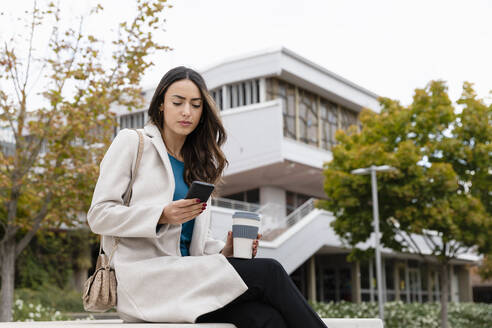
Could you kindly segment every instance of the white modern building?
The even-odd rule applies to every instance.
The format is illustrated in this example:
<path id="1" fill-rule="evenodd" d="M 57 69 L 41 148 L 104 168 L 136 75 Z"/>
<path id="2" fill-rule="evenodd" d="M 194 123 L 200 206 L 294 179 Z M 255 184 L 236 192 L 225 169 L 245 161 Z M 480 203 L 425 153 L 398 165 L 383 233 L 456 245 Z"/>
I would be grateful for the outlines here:
<path id="1" fill-rule="evenodd" d="M 374 262 L 346 262 L 348 250 L 329 225 L 334 219 L 331 213 L 315 208 L 315 200 L 326 198 L 323 188 L 323 163 L 332 160 L 331 148 L 336 142 L 334 137 L 336 129 L 346 129 L 351 125 L 358 125 L 358 115 L 363 107 L 379 112 L 378 95 L 341 77 L 285 48 L 276 48 L 231 59 L 201 71 L 221 112 L 221 116 L 228 134 L 228 140 L 223 149 L 230 164 L 224 175 L 225 184 L 220 190 L 220 198 L 213 199 L 212 230 L 216 238 L 224 239 L 232 224 L 231 215 L 237 209 L 257 211 L 263 215 L 263 239 L 260 243 L 258 257 L 272 257 L 281 262 L 301 291 L 308 299 L 320 301 L 368 301 L 377 299 Z M 436 260 L 430 257 L 424 261 L 415 254 L 396 253 L 383 248 L 383 287 L 386 301 L 439 301 L 439 280 Z M 472 255 L 453 260 L 451 270 L 450 301 L 473 301 L 469 268 L 478 259 Z M 142 127 L 148 119 L 146 109 L 140 112 L 116 111 L 120 128 Z M 149 103 L 154 90 L 146 90 L 144 95 Z"/>

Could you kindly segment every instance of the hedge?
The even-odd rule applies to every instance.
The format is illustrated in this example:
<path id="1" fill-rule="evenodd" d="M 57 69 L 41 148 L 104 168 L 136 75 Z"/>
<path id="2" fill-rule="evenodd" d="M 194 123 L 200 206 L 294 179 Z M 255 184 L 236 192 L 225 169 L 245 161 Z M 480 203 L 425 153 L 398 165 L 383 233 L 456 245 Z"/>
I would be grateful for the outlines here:
<path id="1" fill-rule="evenodd" d="M 401 328 L 405 327 L 440 328 L 440 303 L 415 303 L 389 302 L 384 305 L 385 323 L 385 328 Z M 450 328 L 488 328 L 492 327 L 492 304 L 474 303 L 449 303 L 448 308 L 448 320 Z M 343 301 L 336 303 L 311 303 L 314 309 L 321 317 L 330 318 L 371 318 L 378 317 L 378 304 L 375 302 L 368 302 L 359 304 Z"/>

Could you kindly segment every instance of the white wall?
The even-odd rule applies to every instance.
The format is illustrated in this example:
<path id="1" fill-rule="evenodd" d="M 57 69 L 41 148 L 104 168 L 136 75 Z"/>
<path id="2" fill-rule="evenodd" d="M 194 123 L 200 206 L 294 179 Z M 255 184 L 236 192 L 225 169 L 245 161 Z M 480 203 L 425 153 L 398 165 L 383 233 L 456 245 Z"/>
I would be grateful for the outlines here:
<path id="1" fill-rule="evenodd" d="M 228 136 L 226 143 L 222 148 L 229 162 L 229 166 L 225 170 L 224 175 L 229 175 L 251 169 L 282 161 L 283 122 L 281 104 L 279 100 L 275 100 L 267 102 L 226 110 L 222 112 L 222 120 Z"/>

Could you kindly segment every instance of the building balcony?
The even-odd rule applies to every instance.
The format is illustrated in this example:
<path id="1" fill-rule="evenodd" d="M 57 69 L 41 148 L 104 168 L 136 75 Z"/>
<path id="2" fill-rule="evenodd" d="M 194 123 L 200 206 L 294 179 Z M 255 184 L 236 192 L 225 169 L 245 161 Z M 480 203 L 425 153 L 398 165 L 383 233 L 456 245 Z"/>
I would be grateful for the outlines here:
<path id="1" fill-rule="evenodd" d="M 322 173 L 323 163 L 332 160 L 331 152 L 284 136 L 282 105 L 280 100 L 270 101 L 222 111 L 222 120 L 228 134 L 228 139 L 222 148 L 230 164 L 224 172 L 224 186 L 221 190 L 222 195 L 230 194 L 264 185 L 270 185 L 302 193 L 309 194 L 315 197 L 324 198 L 322 183 Z"/>

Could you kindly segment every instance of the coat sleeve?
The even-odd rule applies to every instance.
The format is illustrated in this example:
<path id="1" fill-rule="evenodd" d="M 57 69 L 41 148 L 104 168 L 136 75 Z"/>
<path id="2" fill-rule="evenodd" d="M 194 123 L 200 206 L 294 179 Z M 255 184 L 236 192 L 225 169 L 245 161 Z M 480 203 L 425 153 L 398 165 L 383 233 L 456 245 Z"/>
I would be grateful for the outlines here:
<path id="1" fill-rule="evenodd" d="M 138 145 L 138 136 L 135 131 L 124 129 L 118 133 L 101 161 L 99 177 L 95 187 L 90 208 L 87 214 L 88 224 L 93 232 L 102 235 L 125 237 L 138 237 L 157 238 L 156 226 L 166 204 L 144 204 L 124 206 L 123 196 L 130 182 L 132 169 L 136 160 Z M 170 225 L 166 224 L 159 229 L 159 235 L 163 235 Z M 136 178 L 143 173 L 140 169 Z"/>
<path id="2" fill-rule="evenodd" d="M 224 248 L 225 244 L 225 242 L 221 240 L 214 239 L 212 236 L 210 227 L 208 227 L 208 228 L 204 249 L 204 254 L 207 255 L 218 254 Z M 208 207 L 210 208 L 211 204 L 210 198 L 207 202 Z"/>
<path id="3" fill-rule="evenodd" d="M 211 232 L 209 228 L 207 238 L 205 244 L 204 250 L 204 254 L 208 255 L 217 254 L 224 248 L 225 244 L 225 242 L 221 240 L 217 240 L 211 237 Z"/>

